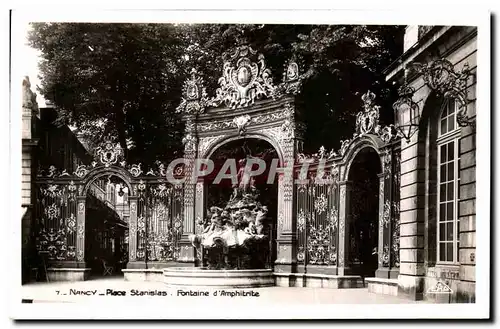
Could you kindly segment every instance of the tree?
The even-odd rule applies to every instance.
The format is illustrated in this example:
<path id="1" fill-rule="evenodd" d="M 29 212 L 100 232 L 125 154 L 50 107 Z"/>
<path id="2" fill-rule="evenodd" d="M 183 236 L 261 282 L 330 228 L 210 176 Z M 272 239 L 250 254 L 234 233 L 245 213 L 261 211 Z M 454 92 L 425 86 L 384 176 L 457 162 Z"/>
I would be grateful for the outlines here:
<path id="1" fill-rule="evenodd" d="M 80 132 L 96 143 L 109 134 L 117 136 L 119 142 L 126 153 L 126 158 L 131 161 L 140 160 L 152 163 L 164 154 L 178 154 L 182 131 L 179 119 L 175 117 L 175 108 L 179 99 L 183 66 L 181 57 L 185 48 L 174 27 L 167 24 L 103 24 L 43 23 L 34 25 L 29 40 L 32 46 L 42 51 L 40 67 L 42 79 L 41 93 L 55 104 L 58 110 L 60 124 L 67 124 L 76 126 Z M 163 148 L 163 154 L 156 151 Z"/>
<path id="2" fill-rule="evenodd" d="M 182 155 L 182 124 L 174 109 L 180 102 L 182 84 L 191 68 L 197 68 L 204 76 L 209 95 L 213 96 L 223 67 L 224 55 L 237 44 L 248 43 L 255 49 L 264 54 L 277 82 L 281 79 L 284 63 L 295 54 L 301 59 L 306 79 L 298 100 L 302 118 L 307 124 L 305 151 L 316 152 L 321 145 L 338 148 L 340 139 L 350 137 L 354 129 L 354 115 L 361 107 L 361 95 L 369 89 L 378 95 L 378 103 L 382 106 L 381 121 L 391 123 L 393 119 L 391 104 L 394 100 L 394 87 L 385 83 L 382 70 L 402 52 L 402 27 L 396 26 L 273 25 L 183 24 L 60 24 L 35 24 L 30 37 L 31 45 L 42 51 L 41 73 L 43 82 L 40 91 L 45 98 L 53 101 L 59 110 L 60 123 L 76 125 L 81 131 L 99 141 L 107 133 L 115 134 L 125 150 L 128 141 L 135 145 L 126 154 L 129 161 L 152 162 L 159 159 L 166 160 Z"/>

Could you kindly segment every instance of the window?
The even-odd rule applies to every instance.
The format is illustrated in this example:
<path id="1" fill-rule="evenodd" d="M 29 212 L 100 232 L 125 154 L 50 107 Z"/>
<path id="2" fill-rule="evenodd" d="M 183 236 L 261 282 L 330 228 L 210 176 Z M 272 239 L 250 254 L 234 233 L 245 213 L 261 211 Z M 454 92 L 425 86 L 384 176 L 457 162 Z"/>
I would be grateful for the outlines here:
<path id="1" fill-rule="evenodd" d="M 438 262 L 445 263 L 458 263 L 459 237 L 458 205 L 459 197 L 459 168 L 460 164 L 459 151 L 459 145 L 460 131 L 456 123 L 457 103 L 453 100 L 447 100 L 444 104 L 439 123 L 439 135 L 437 143 L 438 149 L 438 214 L 437 237 L 438 241 L 437 256 Z"/>

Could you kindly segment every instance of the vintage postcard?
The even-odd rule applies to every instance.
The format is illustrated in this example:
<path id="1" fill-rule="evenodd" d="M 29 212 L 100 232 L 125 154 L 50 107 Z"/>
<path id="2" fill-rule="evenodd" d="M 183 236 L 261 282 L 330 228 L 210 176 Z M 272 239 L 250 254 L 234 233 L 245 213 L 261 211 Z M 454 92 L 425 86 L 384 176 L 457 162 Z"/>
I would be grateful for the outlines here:
<path id="1" fill-rule="evenodd" d="M 37 11 L 12 10 L 11 141 L 11 242 L 15 263 L 11 264 L 11 316 L 16 319 L 268 319 L 447 318 L 489 318 L 490 271 L 490 76 L 489 13 L 451 11 L 445 16 L 423 11 L 384 12 L 272 10 L 252 11 L 61 11 L 48 9 Z"/>

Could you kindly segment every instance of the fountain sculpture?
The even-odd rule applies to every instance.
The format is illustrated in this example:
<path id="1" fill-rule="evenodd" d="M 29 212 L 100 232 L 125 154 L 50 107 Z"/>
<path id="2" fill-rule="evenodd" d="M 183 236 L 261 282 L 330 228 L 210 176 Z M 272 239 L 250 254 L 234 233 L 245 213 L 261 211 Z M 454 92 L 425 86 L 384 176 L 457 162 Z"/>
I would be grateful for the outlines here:
<path id="1" fill-rule="evenodd" d="M 199 251 L 203 250 L 209 269 L 260 269 L 265 268 L 269 251 L 269 238 L 265 223 L 268 209 L 258 201 L 258 191 L 255 187 L 254 180 L 246 177 L 243 171 L 244 160 L 240 160 L 239 183 L 233 185 L 233 193 L 225 208 L 213 206 L 208 211 L 208 216 L 199 222 L 204 228 L 203 233 L 190 236 L 190 240 L 195 248 Z"/>
<path id="2" fill-rule="evenodd" d="M 206 262 L 203 267 L 187 268 L 169 268 L 164 270 L 165 284 L 177 286 L 246 287 L 258 287 L 274 285 L 272 269 L 266 269 L 270 252 L 269 243 L 269 234 L 266 223 L 268 209 L 258 201 L 259 192 L 255 187 L 254 180 L 246 177 L 243 169 L 245 160 L 241 160 L 238 175 L 238 183 L 233 185 L 233 192 L 225 208 L 214 206 L 208 210 L 208 216 L 197 224 L 204 226 L 202 233 L 189 235 L 191 243 Z"/>

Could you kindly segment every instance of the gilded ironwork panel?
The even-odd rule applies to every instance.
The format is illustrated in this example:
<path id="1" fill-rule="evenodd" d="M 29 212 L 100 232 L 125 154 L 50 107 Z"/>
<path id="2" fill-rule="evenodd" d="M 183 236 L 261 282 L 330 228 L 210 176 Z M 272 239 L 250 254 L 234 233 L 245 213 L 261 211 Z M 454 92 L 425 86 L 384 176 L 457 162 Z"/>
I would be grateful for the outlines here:
<path id="1" fill-rule="evenodd" d="M 69 261 L 77 259 L 76 244 L 77 230 L 77 202 L 76 197 L 77 185 L 72 181 L 61 184 L 40 184 L 37 190 L 37 201 L 35 214 L 36 218 L 35 225 L 38 227 L 34 230 L 37 232 L 36 243 L 39 254 L 44 256 L 49 261 Z"/>
<path id="2" fill-rule="evenodd" d="M 399 251 L 400 247 L 400 178 L 401 168 L 400 161 L 401 157 L 401 153 L 399 150 L 394 152 L 393 170 L 393 174 L 394 172 L 392 184 L 393 184 L 392 192 L 391 217 L 391 227 L 392 231 L 391 238 L 391 258 L 390 256 L 391 267 L 399 267 L 400 263 L 400 255 Z"/>
<path id="3" fill-rule="evenodd" d="M 296 185 L 297 201 L 296 208 L 298 248 L 297 255 L 297 261 L 302 264 L 321 265 L 337 265 L 337 258 L 338 214 L 337 196 L 338 188 L 336 183 L 319 184 L 310 179 L 307 183 Z"/>
<path id="4" fill-rule="evenodd" d="M 174 185 L 158 180 L 159 181 L 140 182 L 137 188 L 138 192 L 137 215 L 137 231 L 136 235 L 137 243 L 136 261 L 171 261 L 175 260 L 179 257 L 180 251 L 179 241 L 182 235 L 183 229 L 184 195 L 184 189 L 182 185 Z"/>

